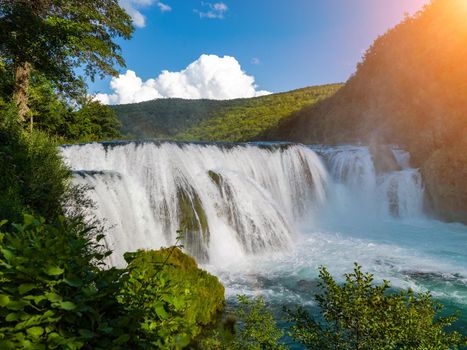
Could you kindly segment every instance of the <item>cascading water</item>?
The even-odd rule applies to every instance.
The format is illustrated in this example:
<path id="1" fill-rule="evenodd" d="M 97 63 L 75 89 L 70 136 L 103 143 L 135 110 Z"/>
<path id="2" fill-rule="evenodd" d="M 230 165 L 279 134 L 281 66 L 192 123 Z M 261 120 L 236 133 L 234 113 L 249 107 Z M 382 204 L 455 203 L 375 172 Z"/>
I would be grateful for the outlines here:
<path id="1" fill-rule="evenodd" d="M 251 145 L 224 146 L 193 144 L 159 143 L 126 143 L 113 145 L 91 144 L 64 147 L 62 152 L 69 165 L 76 171 L 76 182 L 92 188 L 91 195 L 97 206 L 97 216 L 107 221 L 111 228 L 107 243 L 115 252 L 112 264 L 122 264 L 121 256 L 124 252 L 141 248 L 158 248 L 163 245 L 174 244 L 180 228 L 185 248 L 200 261 L 227 259 L 230 253 L 234 259 L 247 254 L 255 254 L 283 249 L 292 243 L 295 230 L 295 221 L 313 214 L 313 208 L 324 202 L 327 177 L 326 170 L 315 152 L 303 146 L 260 147 Z"/>
<path id="2" fill-rule="evenodd" d="M 343 146 L 338 147 L 326 148 L 317 150 L 323 157 L 328 166 L 334 180 L 330 204 L 332 215 L 336 216 L 336 211 L 341 213 L 344 219 L 355 219 L 355 215 L 360 216 L 377 218 L 379 220 L 390 216 L 400 218 L 418 218 L 423 216 L 423 189 L 420 171 L 409 167 L 410 159 L 408 154 L 394 149 L 394 160 L 399 166 L 398 170 L 377 174 L 374 164 L 373 157 L 367 147 Z M 349 213 L 353 213 L 352 217 Z"/>
<path id="3" fill-rule="evenodd" d="M 62 147 L 63 156 L 74 171 L 76 182 L 93 188 L 89 192 L 96 205 L 95 215 L 106 221 L 108 227 L 107 244 L 114 252 L 110 264 L 123 265 L 122 253 L 142 248 L 153 249 L 174 244 L 180 228 L 185 247 L 203 266 L 219 276 L 225 285 L 228 297 L 258 292 L 278 301 L 311 302 L 319 265 L 325 265 L 336 277 L 351 270 L 354 262 L 359 262 L 378 279 L 390 279 L 394 286 L 419 290 L 431 290 L 433 294 L 458 308 L 467 308 L 467 229 L 465 225 L 442 223 L 428 218 L 423 214 L 424 190 L 419 171 L 410 167 L 410 156 L 397 148 L 392 150 L 395 167 L 386 171 L 376 170 L 374 158 L 368 148 L 359 146 L 315 147 L 287 144 L 214 144 L 139 142 L 75 145 Z"/>

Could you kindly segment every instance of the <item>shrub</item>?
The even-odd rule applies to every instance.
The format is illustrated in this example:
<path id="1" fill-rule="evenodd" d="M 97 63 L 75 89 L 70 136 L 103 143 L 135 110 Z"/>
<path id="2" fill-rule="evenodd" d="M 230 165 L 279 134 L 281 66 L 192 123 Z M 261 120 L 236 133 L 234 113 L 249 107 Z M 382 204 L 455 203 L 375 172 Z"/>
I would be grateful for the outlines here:
<path id="1" fill-rule="evenodd" d="M 128 337 L 126 333 L 131 322 L 116 297 L 122 288 L 121 271 L 115 269 L 103 270 L 99 268 L 108 254 L 97 243 L 93 243 L 88 237 L 89 231 L 82 231 L 82 226 L 59 217 L 56 224 L 48 224 L 43 220 L 25 214 L 23 223 L 11 225 L 13 229 L 0 233 L 0 348 L 5 349 L 27 348 L 42 349 L 51 348 L 77 349 L 85 347 L 96 349 L 118 348 L 124 345 Z M 102 239 L 100 235 L 97 240 Z"/>
<path id="2" fill-rule="evenodd" d="M 294 310 L 287 310 L 289 318 L 293 325 L 290 335 L 309 349 L 340 349 L 344 350 L 351 349 L 369 350 L 378 349 L 384 350 L 401 349 L 427 350 L 432 349 L 457 349 L 466 341 L 456 332 L 448 332 L 444 329 L 456 320 L 455 316 L 443 317 L 438 316 L 441 306 L 433 301 L 429 293 L 424 293 L 417 295 L 412 291 L 391 292 L 389 282 L 385 281 L 382 285 L 373 285 L 373 275 L 362 272 L 361 267 L 356 264 L 354 272 L 346 275 L 346 282 L 340 286 L 323 266 L 320 270 L 320 283 L 323 293 L 316 296 L 317 303 L 322 313 L 322 322 L 316 319 L 302 308 Z"/>
<path id="3" fill-rule="evenodd" d="M 236 314 L 239 321 L 238 333 L 231 347 L 232 349 L 259 350 L 263 349 L 274 350 L 284 350 L 287 348 L 279 341 L 285 333 L 278 328 L 276 321 L 271 313 L 267 308 L 263 298 L 250 299 L 245 296 L 238 296 L 238 303 Z"/>
<path id="4" fill-rule="evenodd" d="M 45 134 L 38 132 L 27 134 L 13 127 L 0 128 L 0 158 L 2 162 L 0 169 L 0 214 L 0 218 L 6 218 L 11 222 L 21 221 L 23 212 L 30 212 L 50 220 L 63 214 L 62 204 L 65 198 L 71 173 L 63 163 L 55 144 L 47 138 Z"/>

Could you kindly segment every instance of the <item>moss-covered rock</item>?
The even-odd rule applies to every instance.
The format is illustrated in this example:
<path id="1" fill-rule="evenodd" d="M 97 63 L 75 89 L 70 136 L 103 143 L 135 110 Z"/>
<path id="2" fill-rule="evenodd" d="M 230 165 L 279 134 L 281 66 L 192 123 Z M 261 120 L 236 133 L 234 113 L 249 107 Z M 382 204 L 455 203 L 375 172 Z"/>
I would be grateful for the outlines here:
<path id="1" fill-rule="evenodd" d="M 143 281 L 150 278 L 163 270 L 165 278 L 169 279 L 168 283 L 176 286 L 176 290 L 181 295 L 189 295 L 183 317 L 187 324 L 194 324 L 196 329 L 193 335 L 198 335 L 204 327 L 209 325 L 216 321 L 217 314 L 223 310 L 225 302 L 223 285 L 220 283 L 218 278 L 199 268 L 195 260 L 191 257 L 184 254 L 179 248 L 174 247 L 153 251 L 145 251 L 141 250 L 135 253 L 126 253 L 125 258 L 129 264 L 130 277 L 134 276 Z"/>
<path id="2" fill-rule="evenodd" d="M 207 249 L 210 237 L 209 227 L 207 217 L 199 195 L 192 189 L 188 191 L 184 189 L 179 189 L 177 195 L 179 211 L 178 212 L 178 218 L 181 230 L 181 240 L 188 251 L 200 261 L 208 261 L 208 253 Z"/>

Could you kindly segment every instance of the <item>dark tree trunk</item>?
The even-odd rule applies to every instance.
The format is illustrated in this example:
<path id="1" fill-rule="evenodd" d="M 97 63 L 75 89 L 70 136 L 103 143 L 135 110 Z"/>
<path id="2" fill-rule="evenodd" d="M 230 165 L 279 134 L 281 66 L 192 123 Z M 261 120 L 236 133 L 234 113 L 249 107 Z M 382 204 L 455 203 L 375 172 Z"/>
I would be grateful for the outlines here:
<path id="1" fill-rule="evenodd" d="M 25 122 L 30 110 L 28 105 L 28 101 L 29 95 L 28 95 L 30 76 L 31 69 L 31 65 L 27 62 L 23 62 L 16 66 L 15 75 L 15 81 L 14 98 L 16 105 L 18 109 L 18 121 L 22 123 Z M 31 130 L 32 128 L 32 116 L 30 116 L 31 120 Z"/>

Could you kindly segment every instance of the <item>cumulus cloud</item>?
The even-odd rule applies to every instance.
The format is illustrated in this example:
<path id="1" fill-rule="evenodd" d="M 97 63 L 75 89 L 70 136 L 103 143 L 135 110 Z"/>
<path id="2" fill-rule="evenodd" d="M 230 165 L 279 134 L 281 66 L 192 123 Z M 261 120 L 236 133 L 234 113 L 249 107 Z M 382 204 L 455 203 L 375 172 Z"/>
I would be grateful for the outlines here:
<path id="1" fill-rule="evenodd" d="M 253 57 L 251 61 L 252 64 L 257 65 L 261 64 L 261 60 L 259 58 L 255 57 Z"/>
<path id="2" fill-rule="evenodd" d="M 201 5 L 205 8 L 204 12 L 203 10 L 195 9 L 194 12 L 198 14 L 200 18 L 219 19 L 224 19 L 225 17 L 225 13 L 228 11 L 228 7 L 225 3 L 221 2 L 217 3 L 201 2 Z"/>
<path id="3" fill-rule="evenodd" d="M 161 12 L 167 12 L 172 10 L 170 6 L 163 3 L 158 0 L 119 0 L 120 4 L 131 17 L 135 26 L 140 27 L 140 28 L 144 27 L 146 23 L 146 19 L 144 15 L 139 11 L 143 8 L 151 6 L 157 4 Z"/>
<path id="4" fill-rule="evenodd" d="M 105 104 L 118 104 L 135 103 L 158 98 L 213 99 L 228 99 L 254 97 L 271 94 L 267 91 L 257 90 L 254 77 L 247 75 L 242 69 L 239 63 L 234 57 L 228 56 L 221 57 L 214 55 L 203 55 L 180 72 L 163 71 L 157 78 L 144 81 L 131 70 L 112 79 L 110 84 L 113 94 L 97 94 L 95 98 Z"/>
<path id="5" fill-rule="evenodd" d="M 158 2 L 157 4 L 161 12 L 169 12 L 173 9 L 170 6 L 161 2 Z"/>

